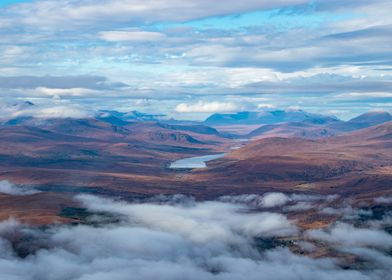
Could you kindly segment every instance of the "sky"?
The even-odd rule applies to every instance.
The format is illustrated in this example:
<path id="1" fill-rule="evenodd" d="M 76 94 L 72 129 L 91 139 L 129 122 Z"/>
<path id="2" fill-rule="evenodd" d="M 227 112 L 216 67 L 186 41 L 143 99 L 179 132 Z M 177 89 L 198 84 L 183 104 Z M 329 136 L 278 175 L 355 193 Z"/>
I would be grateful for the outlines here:
<path id="1" fill-rule="evenodd" d="M 181 119 L 203 119 L 211 113 L 295 108 L 337 116 L 346 119 L 369 110 L 392 110 L 392 43 L 392 19 L 390 15 L 392 2 L 387 0 L 347 0 L 343 1 L 331 0 L 279 0 L 273 1 L 251 0 L 220 0 L 214 1 L 198 0 L 37 0 L 1 0 L 0 5 L 0 101 L 4 103 L 27 100 L 37 104 L 63 106 L 71 111 L 77 108 L 88 112 L 100 109 L 113 109 L 123 111 L 137 110 L 149 113 L 163 113 Z"/>

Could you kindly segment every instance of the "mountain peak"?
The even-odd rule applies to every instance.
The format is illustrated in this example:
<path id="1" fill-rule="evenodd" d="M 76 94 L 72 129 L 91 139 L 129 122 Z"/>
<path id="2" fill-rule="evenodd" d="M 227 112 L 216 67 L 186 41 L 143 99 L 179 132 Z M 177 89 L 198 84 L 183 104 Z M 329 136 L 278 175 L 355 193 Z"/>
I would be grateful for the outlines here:
<path id="1" fill-rule="evenodd" d="M 392 116 L 389 112 L 385 111 L 372 111 L 360 115 L 350 120 L 349 121 L 349 122 L 354 123 L 364 123 L 373 125 L 382 123 L 387 122 L 392 120 Z"/>

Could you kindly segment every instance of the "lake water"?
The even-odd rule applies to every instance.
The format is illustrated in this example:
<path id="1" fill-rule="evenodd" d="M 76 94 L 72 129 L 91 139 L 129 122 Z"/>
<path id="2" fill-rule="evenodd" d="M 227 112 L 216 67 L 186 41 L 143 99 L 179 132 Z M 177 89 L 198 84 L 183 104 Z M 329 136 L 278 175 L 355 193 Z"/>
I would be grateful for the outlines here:
<path id="1" fill-rule="evenodd" d="M 226 154 L 222 153 L 219 153 L 221 154 L 217 154 L 202 156 L 194 157 L 181 159 L 174 162 L 170 164 L 170 168 L 175 169 L 187 169 L 202 168 L 206 168 L 207 166 L 206 162 L 223 157 Z"/>

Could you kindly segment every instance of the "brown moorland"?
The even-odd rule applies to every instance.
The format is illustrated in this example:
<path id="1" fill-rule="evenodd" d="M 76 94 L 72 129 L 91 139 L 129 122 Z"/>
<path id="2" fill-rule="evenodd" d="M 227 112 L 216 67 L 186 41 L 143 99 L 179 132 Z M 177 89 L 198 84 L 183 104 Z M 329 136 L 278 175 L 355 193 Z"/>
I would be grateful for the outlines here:
<path id="1" fill-rule="evenodd" d="M 13 215 L 37 224 L 52 221 L 65 221 L 57 215 L 62 207 L 75 204 L 71 197 L 77 193 L 90 193 L 103 195 L 120 196 L 124 199 L 141 198 L 158 194 L 179 194 L 192 195 L 199 199 L 212 199 L 223 195 L 238 194 L 261 194 L 273 191 L 282 191 L 288 193 L 323 194 L 338 194 L 342 197 L 352 197 L 357 201 L 370 201 L 377 196 L 391 194 L 392 171 L 392 122 L 359 130 L 342 136 L 316 139 L 273 137 L 249 141 L 245 147 L 233 151 L 228 148 L 239 144 L 235 140 L 223 137 L 205 128 L 163 126 L 154 122 L 134 123 L 118 126 L 95 120 L 52 120 L 39 125 L 1 126 L 0 131 L 0 180 L 7 180 L 16 184 L 34 186 L 44 192 L 36 195 L 15 197 L 7 195 L 0 196 L 0 208 L 3 216 Z M 223 158 L 209 162 L 209 168 L 196 170 L 173 170 L 168 168 L 169 163 L 177 159 L 225 151 L 229 153 Z M 320 223 L 316 218 L 310 221 L 307 217 L 305 224 Z"/>

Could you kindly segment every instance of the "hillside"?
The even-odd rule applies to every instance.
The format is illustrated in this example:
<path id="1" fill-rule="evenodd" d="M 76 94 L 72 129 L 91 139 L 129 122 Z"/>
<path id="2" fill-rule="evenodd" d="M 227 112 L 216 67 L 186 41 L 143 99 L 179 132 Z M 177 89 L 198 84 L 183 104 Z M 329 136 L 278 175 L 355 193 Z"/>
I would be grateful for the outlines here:
<path id="1" fill-rule="evenodd" d="M 305 191 L 315 191 L 325 193 L 341 193 L 345 195 L 352 195 L 365 196 L 375 193 L 392 192 L 390 188 L 392 164 L 392 121 L 383 124 L 356 131 L 346 135 L 317 140 L 312 140 L 300 138 L 284 138 L 274 137 L 251 141 L 248 145 L 229 154 L 225 157 L 212 162 L 208 170 L 194 172 L 187 178 L 191 180 L 208 181 L 210 185 L 233 186 L 238 186 L 237 191 L 242 185 L 247 191 L 256 192 L 262 192 L 271 189 L 290 191 L 298 190 Z"/>

